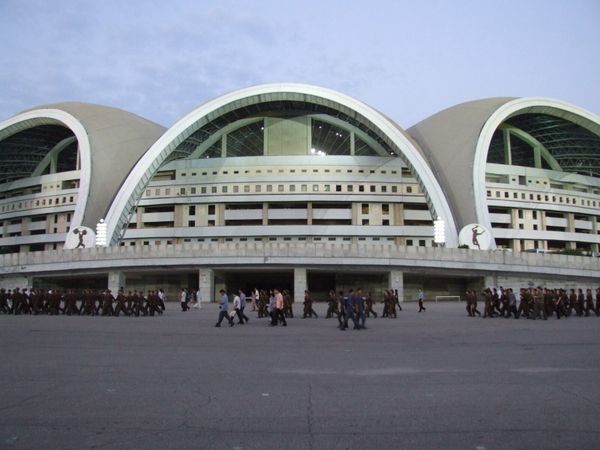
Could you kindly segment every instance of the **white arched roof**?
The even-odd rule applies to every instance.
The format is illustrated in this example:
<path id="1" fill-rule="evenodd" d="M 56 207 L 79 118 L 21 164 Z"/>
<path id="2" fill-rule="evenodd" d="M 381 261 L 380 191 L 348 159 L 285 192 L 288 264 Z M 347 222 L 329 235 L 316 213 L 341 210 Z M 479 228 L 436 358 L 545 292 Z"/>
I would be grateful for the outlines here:
<path id="1" fill-rule="evenodd" d="M 80 154 L 80 182 L 78 194 L 78 200 L 74 214 L 71 220 L 72 227 L 78 226 L 82 224 L 87 201 L 89 196 L 91 173 L 91 147 L 86 130 L 82 123 L 74 116 L 60 109 L 52 108 L 45 108 L 27 111 L 16 115 L 5 121 L 0 124 L 0 140 L 7 137 L 28 129 L 43 125 L 63 125 L 70 129 L 74 134 L 77 140 Z"/>
<path id="2" fill-rule="evenodd" d="M 548 114 L 566 119 L 600 135 L 600 117 L 590 112 L 571 104 L 557 100 L 545 98 L 526 97 L 513 100 L 502 105 L 487 119 L 481 130 L 475 148 L 473 172 L 474 199 L 478 222 L 491 229 L 491 223 L 487 205 L 487 200 L 485 184 L 485 169 L 489 150 L 493 134 L 502 123 L 514 115 L 528 113 Z"/>
<path id="3" fill-rule="evenodd" d="M 553 99 L 527 97 L 529 98 L 494 98 L 471 101 L 448 108 L 420 122 L 407 130 L 426 154 L 450 202 L 459 228 L 468 224 L 476 222 L 491 228 L 491 223 L 488 210 L 485 183 L 485 176 L 488 153 L 493 134 L 500 125 L 511 117 L 519 114 L 532 113 L 547 114 L 566 119 L 600 135 L 600 118 L 592 113 L 570 104 Z"/>
<path id="4" fill-rule="evenodd" d="M 70 129 L 76 137 L 80 154 L 80 183 L 77 202 L 71 222 L 71 228 L 83 225 L 92 228 L 106 213 L 116 192 L 140 157 L 158 138 L 166 128 L 127 111 L 101 105 L 75 102 L 64 102 L 40 106 L 20 113 L 0 123 L 0 141 L 19 132 L 43 125 L 62 125 Z"/>
<path id="5" fill-rule="evenodd" d="M 271 100 L 270 96 L 274 94 L 289 94 L 293 99 L 309 102 L 317 102 L 338 110 L 348 110 L 358 114 L 401 150 L 401 156 L 412 168 L 432 206 L 436 215 L 445 220 L 446 228 L 447 246 L 457 246 L 457 231 L 451 209 L 437 180 L 420 150 L 399 126 L 379 112 L 365 104 L 349 96 L 324 88 L 300 84 L 282 83 L 256 86 L 232 92 L 205 103 L 188 114 L 169 129 L 140 159 L 117 194 L 106 217 L 108 231 L 109 243 L 115 243 L 119 238 L 119 234 L 124 226 L 128 223 L 130 214 L 151 178 L 179 144 L 200 127 L 196 124 L 203 118 L 214 119 L 228 110 Z"/>

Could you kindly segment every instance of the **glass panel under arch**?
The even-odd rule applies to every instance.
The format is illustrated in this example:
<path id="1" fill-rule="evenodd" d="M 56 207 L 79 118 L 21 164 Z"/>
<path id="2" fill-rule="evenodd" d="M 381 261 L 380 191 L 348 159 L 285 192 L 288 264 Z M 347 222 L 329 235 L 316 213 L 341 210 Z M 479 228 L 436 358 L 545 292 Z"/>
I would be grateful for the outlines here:
<path id="1" fill-rule="evenodd" d="M 223 140 L 219 139 L 206 150 L 200 157 L 203 158 L 217 158 L 221 157 L 222 153 L 222 141 Z"/>
<path id="2" fill-rule="evenodd" d="M 355 136 L 355 155 L 364 156 L 379 156 L 379 155 L 371 146 L 361 139 L 359 137 Z"/>
<path id="3" fill-rule="evenodd" d="M 323 121 L 312 119 L 312 131 L 311 152 L 313 148 L 317 152 L 321 151 L 328 155 L 350 155 L 351 153 L 350 132 L 342 128 Z"/>
<path id="4" fill-rule="evenodd" d="M 237 129 L 227 134 L 226 147 L 226 155 L 229 157 L 256 156 L 262 156 L 264 153 L 264 121 L 261 120 Z"/>
<path id="5" fill-rule="evenodd" d="M 548 114 L 534 113 L 525 113 L 508 118 L 505 123 L 526 133 L 542 145 L 565 172 L 577 173 L 590 176 L 600 177 L 600 135 L 583 126 L 566 119 Z M 511 135 L 512 164 L 533 167 L 532 146 Z M 488 162 L 496 163 L 506 163 L 504 155 L 504 145 L 502 132 L 499 128 L 494 134 L 488 154 Z M 542 158 L 542 168 L 549 168 L 549 163 Z"/>
<path id="6" fill-rule="evenodd" d="M 70 129 L 59 125 L 41 125 L 19 132 L 0 141 L 0 184 L 31 176 L 33 172 L 45 156 L 60 142 L 75 135 Z M 60 156 L 57 171 L 63 171 L 76 170 L 77 142 L 63 150 Z"/>

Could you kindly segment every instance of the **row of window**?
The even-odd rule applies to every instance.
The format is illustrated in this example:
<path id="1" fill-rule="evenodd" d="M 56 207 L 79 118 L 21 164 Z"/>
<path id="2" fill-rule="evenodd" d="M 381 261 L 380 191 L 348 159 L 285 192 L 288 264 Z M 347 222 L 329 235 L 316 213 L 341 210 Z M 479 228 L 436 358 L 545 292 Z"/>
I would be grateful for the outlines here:
<path id="1" fill-rule="evenodd" d="M 386 174 L 396 175 L 400 173 L 405 176 L 411 176 L 412 174 L 408 168 L 403 168 L 399 170 L 395 169 L 390 170 L 384 169 L 348 169 L 334 168 L 336 169 L 307 167 L 308 168 L 280 168 L 274 169 L 270 168 L 262 169 L 245 169 L 241 170 L 237 169 L 207 170 L 192 172 L 180 172 L 178 176 L 183 177 L 192 176 L 190 177 L 203 176 L 215 176 L 238 175 L 242 174 L 247 175 L 278 174 L 295 174 L 299 173 L 306 174 L 310 173 L 317 174 L 341 173 L 352 174 L 375 174 L 388 175 Z M 167 176 L 171 176 L 172 172 L 164 172 L 158 172 L 157 177 L 159 178 Z"/>
<path id="2" fill-rule="evenodd" d="M 36 207 L 56 206 L 70 204 L 72 204 L 76 201 L 74 196 L 62 196 L 64 197 L 47 198 L 15 202 L 3 205 L 1 208 L 1 212 L 8 212 L 17 210 L 30 209 Z"/>
<path id="3" fill-rule="evenodd" d="M 293 237 L 287 236 L 285 237 L 260 237 L 248 238 L 244 237 L 234 238 L 196 238 L 198 239 L 187 238 L 183 239 L 183 243 L 200 242 L 248 242 L 250 241 L 261 242 L 265 241 L 272 242 L 351 242 L 354 240 L 360 242 L 394 242 L 396 238 L 392 237 L 357 237 L 353 238 L 348 236 L 340 237 L 331 236 L 329 237 Z M 127 246 L 134 247 L 137 245 L 144 246 L 155 245 L 153 246 L 168 245 L 174 245 L 174 240 L 145 240 L 137 241 L 129 240 L 131 241 L 121 242 L 119 246 Z M 413 239 L 405 239 L 405 246 L 417 246 L 422 247 L 431 246 L 433 241 L 430 239 Z"/>
<path id="4" fill-rule="evenodd" d="M 506 184 L 516 184 L 525 186 L 534 184 L 547 186 L 549 184 L 548 180 L 541 179 L 532 179 L 525 176 L 521 176 L 509 178 L 509 175 L 494 175 L 488 174 L 486 177 L 486 182 Z M 587 193 L 600 194 L 600 190 L 595 190 L 589 187 L 568 183 L 550 182 L 550 189 L 570 190 Z"/>
<path id="5" fill-rule="evenodd" d="M 380 185 L 324 184 L 298 184 L 300 185 L 291 184 L 263 185 L 257 184 L 255 185 L 229 185 L 173 188 L 151 188 L 146 190 L 145 195 L 147 197 L 157 196 L 211 194 L 267 193 L 294 193 L 299 192 L 306 193 L 310 192 L 315 193 L 325 192 L 348 193 L 352 193 L 357 192 L 362 193 L 369 192 L 367 193 L 419 194 L 418 186 L 406 185 Z"/>
<path id="6" fill-rule="evenodd" d="M 549 202 L 553 203 L 576 205 L 592 207 L 597 207 L 597 201 L 588 199 L 564 196 L 562 195 L 540 194 L 528 193 L 522 192 L 491 190 L 487 190 L 487 197 L 491 198 L 532 201 L 543 201 L 549 203 Z"/>

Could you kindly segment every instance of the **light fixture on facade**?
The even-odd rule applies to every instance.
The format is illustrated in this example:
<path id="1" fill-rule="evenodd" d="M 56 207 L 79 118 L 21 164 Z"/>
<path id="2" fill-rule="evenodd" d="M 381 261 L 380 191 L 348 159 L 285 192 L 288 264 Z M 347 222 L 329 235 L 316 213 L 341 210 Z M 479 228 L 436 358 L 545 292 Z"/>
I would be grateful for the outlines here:
<path id="1" fill-rule="evenodd" d="M 107 225 L 104 220 L 105 219 L 100 219 L 96 226 L 96 246 L 99 247 L 106 247 L 107 245 Z"/>
<path id="2" fill-rule="evenodd" d="M 445 222 L 438 216 L 437 220 L 434 221 L 434 242 L 437 244 L 441 244 L 442 246 L 445 242 Z"/>

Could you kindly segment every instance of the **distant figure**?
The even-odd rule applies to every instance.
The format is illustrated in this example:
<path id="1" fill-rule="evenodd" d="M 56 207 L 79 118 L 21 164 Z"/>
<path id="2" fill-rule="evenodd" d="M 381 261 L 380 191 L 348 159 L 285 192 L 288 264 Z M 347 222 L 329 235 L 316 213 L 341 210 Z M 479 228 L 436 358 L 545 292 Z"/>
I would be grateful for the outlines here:
<path id="1" fill-rule="evenodd" d="M 419 312 L 425 311 L 427 309 L 423 306 L 424 298 L 424 293 L 421 288 L 418 291 L 418 296 Z"/>
<path id="2" fill-rule="evenodd" d="M 188 310 L 187 299 L 187 292 L 185 288 L 182 288 L 180 294 L 180 302 L 182 310 L 182 311 L 186 311 Z"/>
<path id="3" fill-rule="evenodd" d="M 478 247 L 479 250 L 481 250 L 480 245 L 478 240 L 478 236 L 484 234 L 485 232 L 485 230 L 483 230 L 479 232 L 478 230 L 478 226 L 476 224 L 472 229 L 472 244 Z"/>

